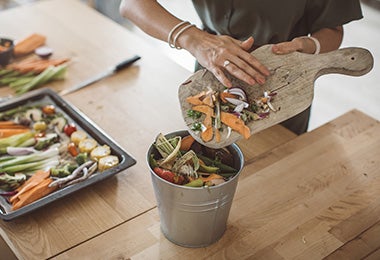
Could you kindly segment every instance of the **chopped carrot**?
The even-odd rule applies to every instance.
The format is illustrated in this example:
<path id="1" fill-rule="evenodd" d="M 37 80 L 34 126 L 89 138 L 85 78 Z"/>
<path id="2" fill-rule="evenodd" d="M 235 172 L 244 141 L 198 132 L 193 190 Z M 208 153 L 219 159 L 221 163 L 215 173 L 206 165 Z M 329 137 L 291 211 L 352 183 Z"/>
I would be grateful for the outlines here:
<path id="1" fill-rule="evenodd" d="M 14 54 L 15 56 L 19 56 L 28 54 L 32 52 L 37 48 L 45 44 L 46 38 L 46 37 L 40 34 L 35 33 L 30 35 L 16 43 L 14 47 Z"/>
<path id="2" fill-rule="evenodd" d="M 180 150 L 183 151 L 189 151 L 191 147 L 195 140 L 193 136 L 192 135 L 188 135 L 184 137 L 183 137 L 181 141 L 181 143 Z"/>
<path id="3" fill-rule="evenodd" d="M 213 130 L 212 126 L 208 126 L 210 127 L 207 127 L 205 131 L 202 131 L 201 136 L 201 137 L 204 142 L 208 142 L 212 140 L 213 136 Z"/>
<path id="4" fill-rule="evenodd" d="M 207 114 L 211 114 L 212 117 L 214 117 L 214 112 L 212 108 L 206 105 L 195 105 L 197 106 L 193 106 L 192 109 L 199 112 L 203 113 L 207 115 Z"/>
<path id="5" fill-rule="evenodd" d="M 208 94 L 207 94 L 203 100 L 202 99 L 203 104 L 208 105 L 206 106 L 214 107 L 214 103 L 213 101 L 212 94 L 210 93 Z"/>
<path id="6" fill-rule="evenodd" d="M 27 60 L 12 64 L 7 66 L 8 69 L 11 69 L 16 70 L 22 73 L 26 73 L 31 72 L 36 73 L 40 73 L 46 69 L 50 66 L 57 66 L 69 61 L 69 59 L 67 58 L 63 58 L 59 59 L 51 59 L 47 60 L 41 59 L 33 59 L 35 60 L 27 59 Z"/>
<path id="7" fill-rule="evenodd" d="M 28 127 L 23 125 L 18 124 L 12 121 L 0 121 L 0 129 L 28 129 Z"/>
<path id="8" fill-rule="evenodd" d="M 207 182 L 212 180 L 215 179 L 223 179 L 223 175 L 222 177 L 221 175 L 214 173 L 210 174 L 210 175 L 206 177 L 202 177 L 200 178 L 204 181 L 202 182 Z"/>
<path id="9" fill-rule="evenodd" d="M 0 121 L 0 126 L 10 126 L 16 124 L 15 122 L 11 121 Z"/>
<path id="10" fill-rule="evenodd" d="M 26 192 L 35 186 L 43 180 L 49 177 L 50 175 L 50 171 L 46 171 L 40 170 L 38 171 L 37 171 L 27 180 L 19 187 L 16 189 L 17 193 L 9 199 L 12 204 L 15 200 L 17 200 L 19 196 Z"/>
<path id="11" fill-rule="evenodd" d="M 239 97 L 236 95 L 232 94 L 228 92 L 220 92 L 219 96 L 221 100 L 223 103 L 227 103 L 228 101 L 227 102 L 226 98 L 232 98 L 236 99 Z"/>
<path id="12" fill-rule="evenodd" d="M 47 195 L 57 189 L 56 185 L 53 187 L 49 187 L 49 184 L 53 181 L 51 178 L 47 178 L 45 179 L 44 179 L 35 186 L 26 192 L 19 196 L 19 200 L 13 204 L 12 205 L 12 210 L 16 210 L 37 200 Z"/>
<path id="13" fill-rule="evenodd" d="M 7 128 L 5 129 L 0 129 L 0 138 L 3 138 L 12 136 L 18 134 L 25 133 L 31 131 L 27 128 Z"/>
<path id="14" fill-rule="evenodd" d="M 221 122 L 230 127 L 234 130 L 241 134 L 245 139 L 248 139 L 250 136 L 250 129 L 245 125 L 244 121 L 233 114 L 232 114 L 225 112 L 221 112 L 220 116 Z"/>
<path id="15" fill-rule="evenodd" d="M 186 100 L 189 103 L 193 105 L 201 105 L 204 103 L 201 100 L 202 97 L 206 94 L 205 91 L 203 91 L 201 92 L 196 95 L 187 97 Z"/>
<path id="16" fill-rule="evenodd" d="M 212 125 L 212 116 L 211 112 L 208 112 L 206 115 L 205 120 L 204 118 L 203 124 L 207 127 L 213 126 Z"/>

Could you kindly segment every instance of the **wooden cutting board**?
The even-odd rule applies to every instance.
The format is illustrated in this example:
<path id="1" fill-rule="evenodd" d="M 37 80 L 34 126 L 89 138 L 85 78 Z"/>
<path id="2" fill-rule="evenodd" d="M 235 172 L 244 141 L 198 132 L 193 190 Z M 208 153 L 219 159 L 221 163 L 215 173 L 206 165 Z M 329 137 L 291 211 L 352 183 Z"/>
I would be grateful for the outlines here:
<path id="1" fill-rule="evenodd" d="M 263 96 L 264 91 L 278 92 L 271 103 L 277 109 L 276 113 L 272 110 L 267 118 L 260 120 L 252 121 L 247 124 L 253 134 L 286 120 L 301 112 L 310 106 L 312 102 L 314 93 L 314 83 L 317 78 L 325 74 L 338 73 L 353 76 L 360 76 L 369 72 L 373 66 L 373 57 L 367 49 L 353 47 L 341 49 L 327 53 L 314 55 L 295 52 L 285 55 L 274 55 L 271 50 L 271 45 L 264 45 L 251 53 L 272 72 L 263 86 L 258 84 L 251 86 L 229 75 L 228 75 L 234 86 L 242 88 L 248 96 L 248 100 L 252 100 Z M 187 102 L 186 98 L 197 94 L 210 88 L 217 91 L 221 91 L 226 88 L 216 79 L 212 73 L 204 69 L 198 71 L 189 77 L 185 82 L 180 85 L 178 94 L 183 117 L 189 129 L 190 134 L 199 142 L 211 148 L 218 148 L 227 146 L 237 141 L 243 137 L 233 130 L 229 135 L 226 127 L 221 133 L 221 141 L 216 143 L 215 138 L 206 143 L 202 141 L 199 132 L 192 131 L 190 127 L 194 123 L 194 119 L 187 116 L 187 111 L 193 107 Z"/>

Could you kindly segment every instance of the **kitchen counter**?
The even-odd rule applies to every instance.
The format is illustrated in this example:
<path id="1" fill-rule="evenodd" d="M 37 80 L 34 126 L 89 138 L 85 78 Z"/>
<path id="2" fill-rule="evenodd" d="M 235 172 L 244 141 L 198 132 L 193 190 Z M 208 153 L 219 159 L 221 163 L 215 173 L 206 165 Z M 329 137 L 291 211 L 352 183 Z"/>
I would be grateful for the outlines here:
<path id="1" fill-rule="evenodd" d="M 124 59 L 137 54 L 143 57 L 131 67 L 64 98 L 84 113 L 137 160 L 137 164 L 114 176 L 54 202 L 41 209 L 11 221 L 0 221 L 0 234 L 18 259 L 191 259 L 245 259 L 317 259 L 324 258 L 339 259 L 380 258 L 380 123 L 356 109 L 319 128 L 300 136 L 295 135 L 279 125 L 274 126 L 238 143 L 245 157 L 245 165 L 240 177 L 225 234 L 217 243 L 205 248 L 192 249 L 178 246 L 168 241 L 161 232 L 157 207 L 146 159 L 146 152 L 158 133 L 167 133 L 186 128 L 181 115 L 177 94 L 178 88 L 191 74 L 154 49 L 137 36 L 77 0 L 49 0 L 2 11 L 0 18 L 0 24 L 5 25 L 1 33 L 16 40 L 36 31 L 47 36 L 47 44 L 55 50 L 54 55 L 71 58 L 66 80 L 47 85 L 56 91 L 68 88 L 104 71 Z M 1 88 L 0 96 L 14 94 L 7 88 Z"/>

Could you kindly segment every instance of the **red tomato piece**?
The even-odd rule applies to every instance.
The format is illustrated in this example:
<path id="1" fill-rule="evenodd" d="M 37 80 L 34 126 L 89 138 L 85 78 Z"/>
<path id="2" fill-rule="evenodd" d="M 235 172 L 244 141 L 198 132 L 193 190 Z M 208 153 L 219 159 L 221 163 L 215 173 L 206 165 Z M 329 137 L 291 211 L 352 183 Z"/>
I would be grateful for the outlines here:
<path id="1" fill-rule="evenodd" d="M 170 171 L 163 169 L 159 167 L 155 167 L 153 170 L 158 176 L 172 183 L 174 183 L 174 180 L 175 174 Z"/>
<path id="2" fill-rule="evenodd" d="M 77 131 L 77 129 L 75 125 L 76 124 L 70 123 L 72 124 L 68 124 L 64 126 L 64 133 L 68 136 L 70 137 L 73 132 Z"/>

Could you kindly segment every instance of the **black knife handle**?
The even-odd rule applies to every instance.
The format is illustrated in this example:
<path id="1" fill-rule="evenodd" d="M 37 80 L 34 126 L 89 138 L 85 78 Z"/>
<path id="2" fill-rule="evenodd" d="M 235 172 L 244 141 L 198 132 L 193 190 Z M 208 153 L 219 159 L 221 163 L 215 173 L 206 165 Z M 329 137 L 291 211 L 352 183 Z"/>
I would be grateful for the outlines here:
<path id="1" fill-rule="evenodd" d="M 133 57 L 128 59 L 121 62 L 115 66 L 114 71 L 115 72 L 116 72 L 125 68 L 129 66 L 141 58 L 140 56 L 136 55 Z"/>

